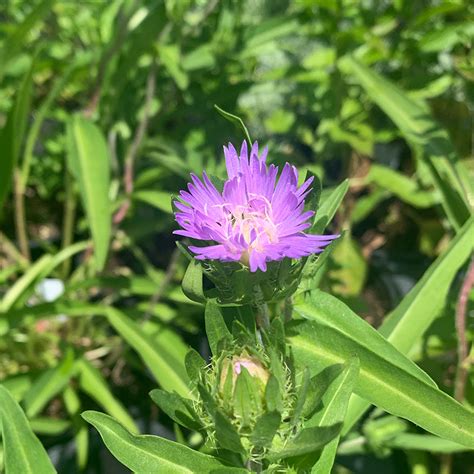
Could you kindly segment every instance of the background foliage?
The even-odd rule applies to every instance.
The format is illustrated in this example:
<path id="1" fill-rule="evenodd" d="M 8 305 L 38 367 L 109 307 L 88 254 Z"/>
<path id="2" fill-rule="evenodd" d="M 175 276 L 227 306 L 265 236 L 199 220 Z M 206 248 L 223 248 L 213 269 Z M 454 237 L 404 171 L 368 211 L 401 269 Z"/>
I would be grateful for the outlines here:
<path id="1" fill-rule="evenodd" d="M 80 413 L 91 408 L 107 412 L 131 431 L 159 434 L 196 448 L 202 445 L 198 433 L 182 432 L 170 418 L 151 404 L 147 393 L 158 386 L 186 396 L 190 382 L 183 362 L 189 345 L 208 358 L 203 307 L 185 296 L 180 285 L 188 263 L 174 244 L 171 197 L 185 186 L 190 172 L 224 174 L 222 145 L 230 141 L 237 145 L 245 137 L 239 127 L 221 116 L 213 104 L 241 117 L 253 138 L 270 147 L 270 159 L 279 165 L 289 161 L 320 176 L 324 184 L 321 215 L 343 198 L 346 177 L 349 187 L 329 229 L 345 233 L 312 276 L 310 284 L 336 296 L 380 331 L 395 347 L 422 367 L 442 390 L 473 407 L 474 389 L 468 354 L 473 335 L 470 317 L 456 332 L 455 317 L 473 242 L 473 150 L 474 64 L 472 50 L 474 8 L 468 1 L 351 1 L 124 0 L 82 2 L 9 0 L 0 6 L 0 294 L 0 382 L 0 399 L 14 407 L 1 417 L 13 416 L 17 400 L 59 472 L 117 472 L 118 467 Z M 405 472 L 472 472 L 473 454 L 431 438 L 414 425 L 373 409 L 360 418 L 370 404 L 352 397 L 346 421 L 348 434 L 339 445 L 336 472 Z M 4 447 L 8 443 L 7 418 L 2 418 Z M 474 302 L 467 289 L 467 316 Z M 23 418 L 18 428 L 28 433 L 28 422 Z M 295 309 L 310 319 L 303 305 Z"/>

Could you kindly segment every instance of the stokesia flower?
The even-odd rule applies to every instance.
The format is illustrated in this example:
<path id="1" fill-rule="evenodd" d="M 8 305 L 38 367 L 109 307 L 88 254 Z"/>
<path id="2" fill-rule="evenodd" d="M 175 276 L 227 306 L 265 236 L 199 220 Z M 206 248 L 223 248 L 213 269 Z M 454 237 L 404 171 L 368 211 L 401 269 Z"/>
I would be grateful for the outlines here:
<path id="1" fill-rule="evenodd" d="M 321 252 L 337 235 L 314 235 L 303 232 L 311 226 L 310 220 L 314 212 L 304 210 L 305 198 L 311 190 L 312 177 L 298 187 L 298 173 L 297 168 L 286 163 L 278 179 L 278 166 L 266 164 L 267 147 L 259 155 L 257 141 L 253 144 L 249 159 L 247 145 L 244 141 L 239 156 L 232 144 L 224 148 L 228 179 L 224 182 L 223 191 L 219 192 L 204 171 L 202 181 L 195 175 L 191 173 L 192 183 L 188 183 L 188 191 L 180 191 L 180 201 L 173 202 L 179 211 L 175 213 L 176 220 L 182 229 L 174 233 L 203 242 L 203 246 L 188 246 L 198 260 L 239 261 L 250 268 L 253 273 L 259 269 L 266 272 L 267 262 L 291 258 L 295 259 Z"/>

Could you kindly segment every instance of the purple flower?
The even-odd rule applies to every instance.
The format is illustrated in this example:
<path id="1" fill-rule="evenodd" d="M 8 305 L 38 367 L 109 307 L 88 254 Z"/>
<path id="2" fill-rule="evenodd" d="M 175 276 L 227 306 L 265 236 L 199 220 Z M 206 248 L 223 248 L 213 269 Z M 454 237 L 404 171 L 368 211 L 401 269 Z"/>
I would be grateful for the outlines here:
<path id="1" fill-rule="evenodd" d="M 306 234 L 303 231 L 312 225 L 307 221 L 314 215 L 314 211 L 304 211 L 304 199 L 308 195 L 313 178 L 308 179 L 298 188 L 298 170 L 286 162 L 278 180 L 278 166 L 266 164 L 267 148 L 258 156 L 258 142 L 254 142 L 248 158 L 247 142 L 243 142 L 239 156 L 232 144 L 224 148 L 228 178 L 225 182 L 222 193 L 218 191 L 205 172 L 202 181 L 195 175 L 191 173 L 192 183 L 188 183 L 188 191 L 181 191 L 179 200 L 174 203 L 179 211 L 175 213 L 176 220 L 182 229 L 174 233 L 206 242 L 204 246 L 189 246 L 190 250 L 201 260 L 239 261 L 250 267 L 250 271 L 254 272 L 258 269 L 266 271 L 268 261 L 278 261 L 287 257 L 296 259 L 320 252 L 339 235 L 329 235 L 325 236 Z"/>

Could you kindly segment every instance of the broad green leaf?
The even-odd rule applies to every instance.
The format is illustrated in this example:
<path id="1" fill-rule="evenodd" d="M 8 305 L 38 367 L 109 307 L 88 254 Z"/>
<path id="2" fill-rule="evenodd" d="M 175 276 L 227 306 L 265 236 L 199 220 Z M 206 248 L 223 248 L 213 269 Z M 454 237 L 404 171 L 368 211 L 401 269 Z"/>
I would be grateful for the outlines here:
<path id="1" fill-rule="evenodd" d="M 330 426 L 338 423 L 342 426 L 349 401 L 357 379 L 359 368 L 359 362 L 357 358 L 353 358 L 345 365 L 344 369 L 324 394 L 322 400 L 323 410 L 310 420 L 308 426 L 315 424 L 317 426 Z M 330 474 L 335 459 L 339 438 L 339 436 L 323 447 L 321 454 L 311 472 L 314 474 Z"/>
<path id="2" fill-rule="evenodd" d="M 331 426 L 306 428 L 299 432 L 297 436 L 287 442 L 286 443 L 283 448 L 277 451 L 271 451 L 267 456 L 270 461 L 277 461 L 282 459 L 310 454 L 315 452 L 328 443 L 337 436 L 341 428 L 341 424 Z"/>
<path id="3" fill-rule="evenodd" d="M 251 442 L 254 446 L 263 447 L 263 448 L 270 447 L 273 439 L 276 433 L 280 426 L 281 420 L 281 416 L 279 412 L 275 411 L 270 411 L 260 416 L 256 421 L 255 426 L 250 438 Z"/>
<path id="4" fill-rule="evenodd" d="M 13 178 L 14 169 L 18 161 L 27 124 L 28 115 L 30 111 L 31 99 L 33 84 L 33 71 L 35 67 L 34 59 L 30 68 L 20 85 L 13 105 L 10 110 L 5 126 L 0 131 L 0 148 L 2 156 L 0 160 L 0 210 L 9 191 Z M 0 51 L 0 81 L 1 77 L 2 60 Z"/>
<path id="5" fill-rule="evenodd" d="M 205 309 L 205 326 L 209 345 L 214 356 L 218 356 L 218 343 L 223 339 L 232 337 L 230 332 L 224 320 L 220 307 L 212 301 L 207 301 Z"/>
<path id="6" fill-rule="evenodd" d="M 250 136 L 249 132 L 242 119 L 239 117 L 224 110 L 218 106 L 219 105 L 214 104 L 214 108 L 225 118 L 236 125 L 239 128 L 243 131 L 245 138 L 250 146 L 253 143 Z"/>
<path id="7" fill-rule="evenodd" d="M 94 426 L 99 432 L 105 444 L 112 454 L 123 464 L 137 474 L 143 474 L 155 472 L 163 472 L 174 474 L 212 473 L 224 468 L 222 472 L 237 473 L 244 473 L 248 471 L 242 469 L 228 467 L 216 458 L 193 450 L 187 447 L 160 437 L 147 435 L 132 435 L 116 421 L 108 415 L 91 411 L 87 411 L 82 414 L 84 419 Z"/>
<path id="8" fill-rule="evenodd" d="M 201 303 L 205 301 L 203 286 L 203 273 L 201 264 L 197 260 L 193 259 L 189 263 L 182 282 L 182 288 L 183 292 L 190 300 Z"/>
<path id="9" fill-rule="evenodd" d="M 134 350 L 139 354 L 143 361 L 163 388 L 170 391 L 174 390 L 180 395 L 185 397 L 190 396 L 189 381 L 184 366 L 184 355 L 181 361 L 174 356 L 173 349 L 165 340 L 158 341 L 145 332 L 140 326 L 123 313 L 114 308 L 106 308 L 105 313 L 110 323 L 115 329 Z"/>
<path id="10" fill-rule="evenodd" d="M 462 445 L 436 436 L 411 433 L 401 433 L 385 442 L 385 446 L 396 449 L 411 450 L 423 450 L 436 453 L 452 453 L 468 451 L 467 447 Z"/>
<path id="11" fill-rule="evenodd" d="M 289 341 L 292 347 L 295 358 L 299 366 L 306 366 L 315 373 L 325 366 L 340 363 L 354 355 L 360 358 L 360 371 L 355 393 L 388 412 L 408 420 L 435 434 L 470 447 L 474 447 L 474 414 L 443 392 L 415 375 L 416 371 L 412 369 L 408 370 L 409 362 L 400 365 L 401 353 L 394 362 L 391 355 L 395 349 L 389 351 L 390 344 L 374 346 L 367 343 L 355 327 L 351 332 L 352 321 L 346 321 L 346 331 L 330 323 L 331 319 L 336 317 L 345 306 L 335 298 L 327 297 L 325 303 L 314 309 L 309 305 L 296 307 L 297 313 L 312 319 L 305 321 L 295 321 Z M 372 328 L 361 319 L 362 324 L 367 324 L 367 335 Z M 458 420 L 464 420 L 461 425 Z"/>
<path id="12" fill-rule="evenodd" d="M 74 115 L 68 123 L 68 165 L 71 172 L 78 184 L 82 201 L 87 217 L 94 243 L 95 255 L 95 264 L 98 271 L 102 270 L 106 261 L 111 231 L 111 209 L 109 199 L 109 155 L 105 140 L 100 130 L 92 123 L 78 115 Z"/>
<path id="13" fill-rule="evenodd" d="M 425 333 L 444 306 L 447 294 L 453 280 L 460 268 L 471 254 L 474 240 L 474 216 L 463 227 L 452 241 L 446 251 L 436 259 L 423 276 L 392 313 L 386 318 L 379 331 L 394 347 L 404 354 L 408 354 L 415 344 Z M 370 406 L 367 402 L 354 395 L 350 402 L 344 428 L 344 432 L 348 431 Z"/>
<path id="14" fill-rule="evenodd" d="M 28 417 L 33 417 L 40 413 L 47 403 L 63 389 L 68 383 L 71 378 L 74 374 L 76 369 L 74 362 L 74 352 L 70 349 L 65 352 L 64 358 L 57 366 L 46 371 L 33 383 L 31 387 L 25 395 L 24 400 L 25 412 Z"/>
<path id="15" fill-rule="evenodd" d="M 119 400 L 113 395 L 100 371 L 96 368 L 86 359 L 82 357 L 76 364 L 78 373 L 79 385 L 80 389 L 89 395 L 93 399 L 108 413 L 115 418 L 127 428 L 131 433 L 138 433 L 138 429 L 135 423 Z"/>
<path id="16" fill-rule="evenodd" d="M 170 214 L 172 213 L 171 198 L 171 194 L 164 191 L 152 190 L 141 190 L 133 193 L 133 198 L 137 200 L 141 201 L 154 207 L 162 211 Z"/>
<path id="17" fill-rule="evenodd" d="M 333 296 L 318 290 L 310 292 L 310 297 L 306 298 L 305 303 L 299 303 L 294 306 L 295 313 L 309 319 L 316 321 L 333 328 L 349 339 L 352 339 L 369 351 L 381 355 L 392 364 L 418 378 L 428 384 L 436 388 L 436 385 L 430 377 L 412 361 L 402 354 L 395 348 L 381 335 L 370 325 L 356 314 L 346 305 Z"/>
<path id="18" fill-rule="evenodd" d="M 436 260 L 429 268 L 418 282 L 389 316 L 384 321 L 378 332 L 384 336 L 399 350 L 403 353 L 408 353 L 415 343 L 425 332 L 442 309 L 445 303 L 449 288 L 457 273 L 472 253 L 474 238 L 474 215 L 463 227 L 451 242 L 447 250 L 441 255 Z"/>
<path id="19" fill-rule="evenodd" d="M 0 418 L 2 438 L 4 451 L 4 462 L 5 472 L 10 473 L 33 474 L 47 474 L 56 472 L 45 450 L 38 439 L 32 431 L 25 415 L 18 404 L 4 387 L 0 384 Z"/>
<path id="20" fill-rule="evenodd" d="M 373 183 L 394 194 L 404 202 L 420 208 L 428 208 L 438 203 L 434 192 L 420 190 L 415 180 L 403 174 L 388 167 L 376 164 L 372 164 L 368 174 L 365 179 L 369 183 Z"/>
<path id="21" fill-rule="evenodd" d="M 362 86 L 373 101 L 390 117 L 400 130 L 404 137 L 413 147 L 421 149 L 430 170 L 433 184 L 439 188 L 443 207 L 454 228 L 458 230 L 470 216 L 470 208 L 459 175 L 468 173 L 458 161 L 455 151 L 446 131 L 440 128 L 432 118 L 428 106 L 424 102 L 410 98 L 405 92 L 392 83 L 353 58 L 348 56 L 340 60 L 340 67 Z"/>
<path id="22" fill-rule="evenodd" d="M 202 429 L 202 426 L 198 419 L 197 415 L 193 408 L 191 400 L 181 397 L 175 393 L 168 392 L 160 389 L 155 389 L 150 392 L 150 396 L 155 403 L 173 420 L 177 423 L 192 430 L 198 430 Z"/>

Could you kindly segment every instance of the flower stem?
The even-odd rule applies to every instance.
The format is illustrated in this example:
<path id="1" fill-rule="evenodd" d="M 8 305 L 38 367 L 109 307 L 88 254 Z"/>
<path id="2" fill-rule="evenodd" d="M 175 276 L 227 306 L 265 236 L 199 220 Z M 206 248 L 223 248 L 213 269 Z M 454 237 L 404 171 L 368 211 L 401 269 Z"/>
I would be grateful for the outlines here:
<path id="1" fill-rule="evenodd" d="M 264 298 L 264 296 L 260 285 L 255 285 L 254 290 L 254 304 L 253 304 L 256 314 L 256 320 L 258 328 L 264 330 L 270 328 L 270 313 L 268 305 Z"/>

